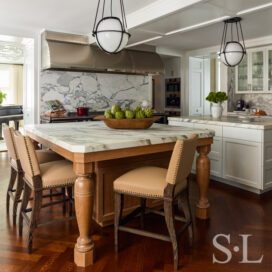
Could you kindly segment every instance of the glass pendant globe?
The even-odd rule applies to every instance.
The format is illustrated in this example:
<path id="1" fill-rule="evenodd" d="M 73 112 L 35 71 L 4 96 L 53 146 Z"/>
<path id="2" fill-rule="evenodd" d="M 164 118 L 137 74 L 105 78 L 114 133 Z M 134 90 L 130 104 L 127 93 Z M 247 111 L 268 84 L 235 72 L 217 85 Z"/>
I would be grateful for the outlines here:
<path id="1" fill-rule="evenodd" d="M 125 31 L 121 22 L 118 17 L 106 17 L 101 20 L 97 25 L 95 38 L 98 45 L 101 49 L 108 53 L 116 53 L 122 50 L 127 44 L 129 38 L 129 34 Z"/>
<path id="2" fill-rule="evenodd" d="M 244 56 L 244 49 L 242 45 L 238 42 L 228 42 L 225 47 L 224 52 L 221 52 L 220 57 L 222 62 L 227 65 L 230 66 L 235 66 L 239 64 L 242 60 Z"/>

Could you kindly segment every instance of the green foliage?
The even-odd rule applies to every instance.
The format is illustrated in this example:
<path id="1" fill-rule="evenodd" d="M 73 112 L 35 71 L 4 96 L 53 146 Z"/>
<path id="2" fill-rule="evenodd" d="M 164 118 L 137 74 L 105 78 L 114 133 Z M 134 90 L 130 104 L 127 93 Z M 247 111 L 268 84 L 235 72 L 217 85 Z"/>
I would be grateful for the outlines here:
<path id="1" fill-rule="evenodd" d="M 219 103 L 224 101 L 228 99 L 228 97 L 225 92 L 210 92 L 208 96 L 206 98 L 207 101 L 214 103 Z"/>
<path id="2" fill-rule="evenodd" d="M 0 90 L 0 105 L 1 103 L 2 105 L 4 98 L 5 100 L 7 95 Z"/>

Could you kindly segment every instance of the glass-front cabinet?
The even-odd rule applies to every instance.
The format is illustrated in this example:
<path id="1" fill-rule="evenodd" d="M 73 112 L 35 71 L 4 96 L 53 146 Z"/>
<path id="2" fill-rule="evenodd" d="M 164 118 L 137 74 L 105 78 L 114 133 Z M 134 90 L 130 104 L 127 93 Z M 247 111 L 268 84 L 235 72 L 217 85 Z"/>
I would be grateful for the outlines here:
<path id="1" fill-rule="evenodd" d="M 245 55 L 241 63 L 239 64 L 237 73 L 238 83 L 238 90 L 241 92 L 246 92 L 248 89 L 248 60 L 247 55 Z"/>
<path id="2" fill-rule="evenodd" d="M 249 93 L 272 92 L 272 48 L 259 48 L 257 49 L 252 49 L 248 50 L 246 55 L 243 60 L 236 68 L 236 93 Z"/>
<path id="3" fill-rule="evenodd" d="M 264 52 L 262 51 L 258 51 L 256 52 L 252 52 L 252 60 L 251 64 L 252 78 L 252 91 L 260 92 L 264 91 Z"/>
<path id="4" fill-rule="evenodd" d="M 267 69 L 268 73 L 268 91 L 272 91 L 272 49 L 268 49 L 268 71 Z"/>

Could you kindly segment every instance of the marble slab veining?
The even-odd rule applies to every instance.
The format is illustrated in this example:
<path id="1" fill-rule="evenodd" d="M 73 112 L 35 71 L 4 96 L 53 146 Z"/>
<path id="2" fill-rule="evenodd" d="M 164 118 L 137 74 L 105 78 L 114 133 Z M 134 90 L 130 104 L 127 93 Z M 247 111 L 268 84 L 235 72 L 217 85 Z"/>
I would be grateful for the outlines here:
<path id="1" fill-rule="evenodd" d="M 228 116 L 223 117 L 219 119 L 213 119 L 212 117 L 208 116 L 182 116 L 180 117 L 169 117 L 168 119 L 169 121 L 182 122 L 186 122 L 202 124 L 219 125 L 227 126 L 232 127 L 236 127 L 252 129 L 263 130 L 268 129 L 272 129 L 272 118 L 265 118 L 259 117 L 261 118 L 256 118 L 256 121 L 255 121 L 248 123 L 243 122 L 236 117 Z"/>
<path id="2" fill-rule="evenodd" d="M 108 108 L 110 108 L 113 104 L 117 104 L 123 107 L 133 108 L 140 105 L 144 99 L 152 103 L 152 84 L 150 76 L 130 75 L 107 74 L 79 72 L 55 71 L 42 71 L 40 80 L 41 90 L 41 104 L 40 113 L 44 114 L 48 109 L 45 101 L 52 100 L 59 100 L 64 106 L 67 111 L 75 112 L 77 107 L 89 107 L 91 111 L 103 111 Z"/>
<path id="3" fill-rule="evenodd" d="M 181 127 L 170 126 L 162 124 L 155 124 L 150 128 L 146 130 L 124 130 L 110 129 L 101 121 L 97 122 L 90 122 L 68 123 L 31 125 L 25 126 L 25 131 L 29 132 L 56 144 L 57 145 L 72 152 L 84 153 L 118 149 L 151 145 L 156 144 L 176 142 L 177 139 L 185 139 L 194 133 L 199 134 L 200 138 L 214 137 L 214 131 L 199 129 L 192 129 Z"/>

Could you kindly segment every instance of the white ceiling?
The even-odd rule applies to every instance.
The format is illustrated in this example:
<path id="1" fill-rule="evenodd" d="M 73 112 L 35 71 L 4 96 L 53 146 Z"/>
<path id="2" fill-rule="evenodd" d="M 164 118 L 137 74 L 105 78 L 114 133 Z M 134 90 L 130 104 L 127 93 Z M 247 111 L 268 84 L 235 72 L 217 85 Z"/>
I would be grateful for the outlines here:
<path id="1" fill-rule="evenodd" d="M 18 30 L 22 29 L 24 32 L 39 31 L 42 29 L 47 29 L 82 34 L 87 34 L 91 32 L 93 24 L 98 1 L 99 0 L 0 0 L 0 33 L 1 35 L 1 29 L 7 30 L 16 28 Z M 156 1 L 157 0 L 124 0 L 125 9 L 127 14 L 131 13 L 148 5 Z M 119 11 L 120 4 L 120 0 L 113 0 L 113 5 L 115 8 L 114 12 Z M 106 4 L 110 4 L 110 0 L 106 0 Z"/>
<path id="2" fill-rule="evenodd" d="M 223 28 L 222 20 L 218 22 L 186 31 L 167 36 L 165 36 L 165 33 L 175 30 L 196 25 L 205 22 L 227 16 L 235 17 L 238 12 L 269 3 L 271 3 L 271 0 L 206 0 L 172 14 L 137 27 L 131 31 L 132 37 L 129 42 L 131 44 L 161 35 L 164 37 L 147 43 L 152 45 L 166 47 L 177 50 L 190 50 L 202 48 L 220 44 Z M 245 39 L 249 39 L 271 35 L 272 35 L 272 6 L 251 13 L 241 15 L 242 19 L 242 23 Z"/>
<path id="3" fill-rule="evenodd" d="M 191 50 L 220 44 L 223 25 L 222 22 L 213 23 L 209 25 L 185 32 L 166 36 L 165 33 L 178 29 L 191 26 L 226 16 L 236 16 L 237 12 L 272 2 L 272 0 L 124 0 L 124 4 L 129 21 L 133 27 L 130 31 L 132 36 L 129 42 L 131 44 L 152 38 L 159 35 L 164 37 L 148 43 L 149 44 L 176 50 Z M 92 29 L 98 0 L 5 0 L 0 0 L 0 41 L 1 39 L 1 34 L 11 35 L 15 32 L 20 34 L 38 32 L 44 29 L 82 34 L 89 34 Z M 272 7 L 241 16 L 243 19 L 242 23 L 245 39 L 249 39 L 268 35 L 272 35 Z M 113 0 L 114 14 L 119 8 L 119 0 Z M 109 0 L 105 0 L 108 5 Z"/>

